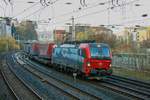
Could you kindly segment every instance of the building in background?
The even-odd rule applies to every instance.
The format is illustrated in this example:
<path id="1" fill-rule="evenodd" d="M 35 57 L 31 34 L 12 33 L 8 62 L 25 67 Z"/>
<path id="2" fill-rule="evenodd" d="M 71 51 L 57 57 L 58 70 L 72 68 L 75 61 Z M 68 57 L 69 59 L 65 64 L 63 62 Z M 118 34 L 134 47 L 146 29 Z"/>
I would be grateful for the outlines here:
<path id="1" fill-rule="evenodd" d="M 101 26 L 91 26 L 88 24 L 76 24 L 75 27 L 75 40 L 87 40 L 89 35 L 93 35 L 102 34 L 103 33 L 108 35 L 108 37 L 112 35 L 113 31 L 105 27 Z M 72 26 L 68 26 L 65 30 L 66 30 L 65 37 L 66 41 L 72 41 Z"/>
<path id="2" fill-rule="evenodd" d="M 57 30 L 57 29 L 53 31 L 54 33 L 54 38 L 55 42 L 60 43 L 64 42 L 66 40 L 65 36 L 66 38 L 66 31 L 64 30 Z"/>
<path id="3" fill-rule="evenodd" d="M 90 30 L 95 33 L 92 34 L 108 34 L 108 36 L 112 34 L 114 32 L 112 30 L 107 28 L 108 27 L 100 26 L 92 26 L 91 25 Z"/>
<path id="4" fill-rule="evenodd" d="M 150 27 L 140 27 L 142 28 L 138 28 L 137 31 L 137 36 L 136 36 L 139 42 L 143 42 L 142 41 L 150 39 Z"/>
<path id="5" fill-rule="evenodd" d="M 37 33 L 36 29 L 37 25 L 35 21 L 25 20 L 27 21 L 21 21 L 18 25 L 17 23 L 18 22 L 14 22 L 12 25 L 12 28 L 14 26 L 15 30 L 13 31 L 16 31 L 14 35 L 12 36 L 15 37 L 16 40 L 21 41 L 33 40 L 37 40 Z M 16 24 L 17 24 L 16 27 L 15 24 Z"/>
<path id="6" fill-rule="evenodd" d="M 38 32 L 37 36 L 38 34 L 38 41 L 43 41 L 44 42 L 48 41 L 49 42 L 54 41 L 54 36 L 52 31 L 38 31 L 37 34 Z"/>
<path id="7" fill-rule="evenodd" d="M 12 30 L 11 23 L 11 19 L 7 17 L 1 17 L 0 20 L 0 36 L 12 36 Z"/>
<path id="8" fill-rule="evenodd" d="M 142 41 L 150 39 L 150 27 L 125 27 L 123 32 L 122 30 L 122 34 L 123 33 L 121 37 L 126 40 L 128 41 L 132 41 L 131 40 L 135 42 L 142 42 Z"/>
<path id="9" fill-rule="evenodd" d="M 133 27 L 124 27 L 123 32 L 122 30 L 119 34 L 121 35 L 117 35 L 117 44 L 120 45 L 120 49 L 121 49 L 127 52 L 127 51 L 131 52 L 129 51 L 140 52 L 144 52 L 141 50 L 144 50 L 144 48 L 148 48 L 149 47 L 150 39 L 150 27 L 146 26 L 148 27 L 142 26 L 135 26 Z"/>

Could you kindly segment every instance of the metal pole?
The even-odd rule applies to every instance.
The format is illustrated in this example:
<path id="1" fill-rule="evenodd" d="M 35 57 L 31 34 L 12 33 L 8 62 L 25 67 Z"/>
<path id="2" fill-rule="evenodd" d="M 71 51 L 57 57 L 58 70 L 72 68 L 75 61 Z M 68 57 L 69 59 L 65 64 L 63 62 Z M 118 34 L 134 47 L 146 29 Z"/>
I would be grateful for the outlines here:
<path id="1" fill-rule="evenodd" d="M 14 9 L 13 5 L 13 1 L 10 2 L 11 6 L 12 17 L 13 17 L 13 13 Z"/>
<path id="2" fill-rule="evenodd" d="M 75 26 L 74 21 L 74 17 L 72 15 L 72 40 L 75 41 Z"/>

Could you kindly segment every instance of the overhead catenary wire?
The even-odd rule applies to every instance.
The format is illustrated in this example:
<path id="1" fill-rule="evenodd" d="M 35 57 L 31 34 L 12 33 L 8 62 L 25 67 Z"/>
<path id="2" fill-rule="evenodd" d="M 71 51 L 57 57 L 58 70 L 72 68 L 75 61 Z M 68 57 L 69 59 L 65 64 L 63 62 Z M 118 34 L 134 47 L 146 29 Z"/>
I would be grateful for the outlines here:
<path id="1" fill-rule="evenodd" d="M 7 6 L 8 4 L 6 0 L 2 0 L 4 4 L 0 5 L 3 10 L 4 14 L 4 18 L 6 15 Z M 5 6 L 5 7 L 4 8 L 4 6 Z"/>
<path id="2" fill-rule="evenodd" d="M 37 10 L 29 14 L 22 19 L 24 19 L 33 15 L 37 13 L 42 10 L 43 10 L 50 5 L 47 5 L 48 6 L 43 6 Z M 22 14 L 35 6 L 39 4 L 40 4 L 40 2 L 36 2 L 36 3 L 25 9 L 21 12 L 19 13 L 15 16 L 14 17 L 14 18 Z M 52 2 L 49 4 L 52 5 L 54 4 L 58 1 L 60 0 L 56 0 Z M 41 1 L 43 0 L 39 0 Z"/>
<path id="3" fill-rule="evenodd" d="M 43 11 L 45 9 L 41 9 L 39 12 L 37 20 L 37 22 L 41 22 L 40 23 L 42 22 L 47 23 L 51 20 L 50 19 L 49 17 L 48 21 L 42 20 L 40 19 Z M 52 14 L 53 16 L 54 11 L 52 9 Z M 51 6 L 53 9 L 53 4 Z M 54 17 L 52 17 L 52 18 L 53 18 Z"/>
<path id="4" fill-rule="evenodd" d="M 38 21 L 37 22 L 41 21 L 40 20 L 41 15 L 42 11 L 41 9 L 39 12 L 39 14 L 37 19 Z"/>
<path id="5" fill-rule="evenodd" d="M 94 14 L 104 12 L 102 10 L 100 11 L 92 12 L 87 14 L 75 17 L 75 19 L 78 19 L 84 17 L 89 16 Z M 28 15 L 24 17 L 26 18 L 30 16 L 32 16 L 32 14 L 34 15 L 39 11 L 35 12 L 37 11 L 33 12 L 33 13 Z M 54 24 L 65 22 L 71 20 L 69 19 L 59 22 L 53 23 Z M 119 6 L 115 6 L 118 7 L 123 5 L 117 5 Z M 42 7 L 40 11 L 43 10 Z M 138 0 L 133 0 L 136 1 L 140 1 Z M 107 11 L 108 9 L 104 9 Z M 110 9 L 112 8 L 108 8 Z M 86 8 L 85 7 L 85 9 L 86 9 Z M 39 9 L 38 8 L 38 10 L 39 10 Z M 55 20 L 55 17 L 54 18 Z"/>
<path id="6" fill-rule="evenodd" d="M 15 18 L 21 15 L 27 11 L 40 3 L 41 2 L 38 2 L 34 4 L 25 9 L 14 16 L 12 17 Z"/>
<path id="7" fill-rule="evenodd" d="M 61 17 L 65 17 L 65 16 L 73 13 L 76 13 L 80 11 L 80 9 L 78 9 L 74 11 L 69 12 L 53 17 L 52 20 L 56 19 Z M 90 6 L 82 9 L 83 12 L 84 10 L 90 9 L 90 8 L 94 8 L 94 7 L 100 6 L 100 3 L 96 4 L 95 3 L 97 3 L 97 2 L 92 3 L 92 6 Z M 55 0 L 53 3 L 54 3 L 60 0 Z M 108 2 L 104 2 L 106 5 Z M 91 3 L 87 4 L 88 5 Z M 109 1 L 110 3 L 111 1 Z M 100 0 L 97 0 L 100 1 Z M 93 4 L 94 4 L 94 5 Z"/>
<path id="8" fill-rule="evenodd" d="M 3 15 L 5 18 L 5 8 L 4 7 L 0 5 L 0 7 L 3 11 Z"/>
<path id="9" fill-rule="evenodd" d="M 43 6 L 45 7 L 42 7 L 35 11 L 29 14 L 22 19 L 25 19 L 29 17 L 32 16 L 37 13 L 41 11 L 42 10 L 43 10 L 48 6 Z"/>
<path id="10" fill-rule="evenodd" d="M 52 0 L 46 1 L 48 0 L 40 0 L 41 5 L 44 6 L 48 6 L 53 4 L 57 2 L 58 1 L 60 0 L 50 1 Z"/>
<path id="11" fill-rule="evenodd" d="M 4 14 L 4 17 L 9 16 L 11 16 L 8 14 L 12 13 L 13 15 L 13 5 L 12 0 L 2 0 L 1 3 L 3 5 L 0 5 L 3 10 Z M 12 10 L 8 12 L 6 11 L 9 9 L 7 9 L 10 5 Z"/>
<path id="12" fill-rule="evenodd" d="M 27 11 L 35 6 L 39 3 L 43 2 L 43 0 L 40 0 L 40 2 L 38 2 L 25 9 L 19 13 L 12 17 L 15 18 L 21 15 Z M 54 19 L 68 15 L 72 13 L 76 13 L 80 11 L 78 10 L 75 11 L 66 13 L 52 18 Z M 99 4 L 95 4 L 97 5 L 90 6 L 83 9 L 82 10 L 82 11 L 85 10 L 98 6 L 99 6 Z M 58 1 L 60 0 L 56 0 L 52 2 L 49 4 L 53 4 L 57 2 Z M 105 3 L 107 3 L 106 1 Z M 45 1 L 44 0 L 44 2 L 45 2 Z"/>
<path id="13" fill-rule="evenodd" d="M 89 13 L 79 16 L 73 18 L 76 19 L 77 19 L 85 17 L 92 15 L 101 13 L 106 11 L 110 9 L 112 9 L 112 7 L 108 7 L 108 8 L 101 10 Z M 115 8 L 118 7 L 128 5 L 137 1 L 140 1 L 138 0 L 135 0 L 122 4 L 115 6 Z M 65 22 L 69 20 L 70 20 L 72 19 L 68 19 L 66 20 L 54 23 L 52 24 L 59 24 L 63 22 Z"/>
<path id="14" fill-rule="evenodd" d="M 5 1 L 7 0 L 3 0 L 3 2 L 7 5 L 9 4 Z"/>
<path id="15" fill-rule="evenodd" d="M 52 19 L 54 19 L 62 17 L 66 17 L 64 16 L 69 15 L 73 13 L 77 13 L 81 11 L 80 9 L 77 9 L 77 10 L 65 13 L 57 16 Z M 95 4 L 91 6 L 84 8 L 83 7 L 82 11 L 89 9 L 94 8 L 101 5 L 100 4 L 100 3 L 102 2 Z M 105 1 L 107 2 L 103 2 L 106 4 L 112 2 L 110 1 Z"/>
<path id="16" fill-rule="evenodd" d="M 132 20 L 119 24 L 122 25 L 123 25 L 127 23 L 133 23 L 142 21 L 149 20 L 150 20 L 150 18 L 146 18 L 144 19 L 140 19 Z"/>
<path id="17" fill-rule="evenodd" d="M 89 7 L 83 8 L 82 10 L 81 9 L 79 9 L 56 16 L 53 19 L 56 19 L 61 17 L 62 18 L 62 17 L 65 17 L 66 15 L 69 15 L 73 13 L 77 13 L 81 11 L 83 11 L 88 9 L 94 8 L 98 6 L 101 6 L 101 4 L 102 2 L 97 3 L 96 1 L 95 3 L 94 2 L 92 6 L 89 6 Z M 103 4 L 107 4 L 107 3 L 109 4 L 110 3 L 112 2 L 111 0 L 108 0 L 109 1 L 103 2 Z M 117 5 L 114 5 L 117 6 L 117 7 L 121 5 L 117 2 Z M 95 4 L 96 2 L 97 4 Z M 87 6 L 88 4 L 86 4 Z M 112 9 L 112 6 L 111 9 Z M 81 1 L 80 1 L 81 2 Z M 113 5 L 112 5 L 113 6 Z M 113 7 L 114 8 L 114 7 Z"/>
<path id="18" fill-rule="evenodd" d="M 80 0 L 80 3 L 82 7 L 86 7 L 87 5 L 85 2 L 85 0 Z"/>
<path id="19" fill-rule="evenodd" d="M 14 8 L 14 4 L 13 0 L 8 0 L 9 5 L 10 3 L 11 8 L 10 12 L 9 12 L 11 17 L 13 17 Z"/>
<path id="20" fill-rule="evenodd" d="M 74 18 L 77 19 L 91 15 L 101 13 L 110 9 L 112 9 L 112 7 L 108 7 L 108 8 L 101 10 L 89 13 L 76 17 Z M 114 7 L 116 8 L 122 6 L 128 5 L 134 2 L 138 1 L 140 0 L 134 0 L 130 2 L 128 2 Z"/>
<path id="21" fill-rule="evenodd" d="M 113 6 L 119 6 L 119 0 L 111 0 Z"/>
<path id="22" fill-rule="evenodd" d="M 40 0 L 41 5 L 44 6 L 46 5 L 45 0 Z"/>

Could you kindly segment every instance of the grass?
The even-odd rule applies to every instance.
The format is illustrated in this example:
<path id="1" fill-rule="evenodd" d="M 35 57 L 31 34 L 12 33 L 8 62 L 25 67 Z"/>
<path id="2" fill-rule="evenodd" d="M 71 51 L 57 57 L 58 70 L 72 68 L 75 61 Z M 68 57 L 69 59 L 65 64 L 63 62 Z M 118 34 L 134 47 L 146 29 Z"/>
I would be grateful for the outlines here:
<path id="1" fill-rule="evenodd" d="M 142 71 L 131 69 L 121 68 L 113 67 L 113 74 L 125 77 L 130 78 L 132 78 L 144 81 L 150 82 L 150 71 Z"/>

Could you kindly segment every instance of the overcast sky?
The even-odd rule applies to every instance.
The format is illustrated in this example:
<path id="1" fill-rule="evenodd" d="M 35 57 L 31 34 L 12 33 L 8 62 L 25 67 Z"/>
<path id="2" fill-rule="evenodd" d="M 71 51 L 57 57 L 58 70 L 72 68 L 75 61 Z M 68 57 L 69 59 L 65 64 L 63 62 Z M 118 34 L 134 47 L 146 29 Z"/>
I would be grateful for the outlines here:
<path id="1" fill-rule="evenodd" d="M 49 6 L 45 6 L 45 3 L 40 3 L 40 0 L 10 0 L 11 1 L 11 3 L 8 2 L 9 0 L 4 0 L 0 0 L 0 16 L 7 16 L 11 17 L 16 18 L 20 21 L 29 19 L 31 20 L 38 21 L 42 28 L 46 28 L 66 26 L 66 23 L 71 23 L 71 19 L 73 15 L 75 19 L 75 23 L 89 24 L 92 25 L 117 25 L 124 26 L 135 25 L 139 24 L 145 26 L 150 25 L 150 0 L 118 0 L 117 4 L 117 0 L 114 0 L 113 4 L 112 4 L 111 0 L 46 0 L 47 5 Z M 142 17 L 143 14 L 148 14 L 148 16 L 146 17 Z M 136 4 L 138 4 L 141 6 L 136 6 Z M 29 2 L 33 1 L 32 2 L 34 3 L 27 3 Z M 51 2 L 50 3 L 49 5 L 47 2 Z M 42 23 L 44 22 L 49 22 L 47 23 Z M 120 28 L 119 26 L 116 27 Z"/>

